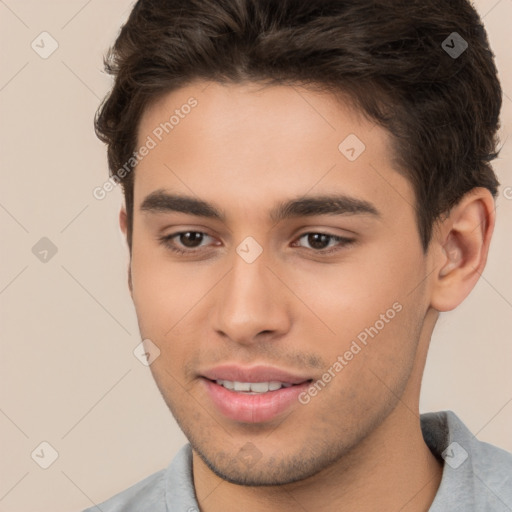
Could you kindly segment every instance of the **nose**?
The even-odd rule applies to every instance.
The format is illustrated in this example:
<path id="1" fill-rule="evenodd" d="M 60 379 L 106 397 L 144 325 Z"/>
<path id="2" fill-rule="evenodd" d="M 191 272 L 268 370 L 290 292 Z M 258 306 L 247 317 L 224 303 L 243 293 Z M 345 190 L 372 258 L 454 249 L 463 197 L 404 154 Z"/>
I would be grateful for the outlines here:
<path id="1" fill-rule="evenodd" d="M 290 328 L 291 322 L 291 303 L 290 294 L 277 276 L 275 270 L 268 268 L 268 262 L 263 254 L 250 264 L 237 254 L 235 254 L 232 268 L 221 282 L 217 288 L 218 294 L 215 298 L 214 330 L 220 335 L 237 343 L 246 345 L 261 341 L 263 338 L 267 340 L 279 337 L 286 333 Z"/>

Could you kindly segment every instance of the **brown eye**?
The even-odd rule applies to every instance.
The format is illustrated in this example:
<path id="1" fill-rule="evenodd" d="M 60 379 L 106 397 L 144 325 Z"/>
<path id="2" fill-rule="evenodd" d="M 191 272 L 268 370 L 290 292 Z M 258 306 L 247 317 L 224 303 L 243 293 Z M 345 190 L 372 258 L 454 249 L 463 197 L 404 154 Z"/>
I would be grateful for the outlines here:
<path id="1" fill-rule="evenodd" d="M 193 248 L 197 247 L 196 242 L 201 241 L 203 237 L 203 233 L 191 231 L 180 233 L 176 235 L 181 243 L 186 247 Z"/>
<path id="2" fill-rule="evenodd" d="M 315 232 L 309 232 L 301 235 L 298 240 L 305 239 L 310 246 L 310 249 L 316 252 L 325 254 L 337 251 L 355 242 L 356 240 L 325 233 Z M 335 242 L 334 247 L 331 245 L 332 249 L 326 250 L 329 246 L 329 242 Z"/>
<path id="3" fill-rule="evenodd" d="M 194 231 L 184 231 L 161 237 L 160 241 L 164 246 L 172 251 L 180 254 L 193 253 L 202 249 L 201 243 L 205 237 L 210 237 L 206 233 Z"/>

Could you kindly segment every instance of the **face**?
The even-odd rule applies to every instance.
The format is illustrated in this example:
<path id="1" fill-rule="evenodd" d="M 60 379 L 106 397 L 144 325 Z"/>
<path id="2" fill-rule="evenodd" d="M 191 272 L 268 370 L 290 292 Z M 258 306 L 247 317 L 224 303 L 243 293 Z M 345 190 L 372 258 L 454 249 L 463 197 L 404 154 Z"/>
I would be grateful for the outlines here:
<path id="1" fill-rule="evenodd" d="M 146 110 L 140 124 L 138 146 L 150 147 L 135 170 L 133 233 L 131 268 L 132 292 L 142 338 L 151 340 L 147 349 L 159 354 L 150 367 L 164 399 L 196 452 L 210 469 L 228 481 L 247 485 L 285 484 L 311 476 L 339 460 L 374 431 L 388 417 L 414 378 L 416 351 L 429 304 L 426 284 L 427 266 L 416 224 L 412 186 L 393 166 L 388 133 L 327 94 L 289 86 L 224 85 L 198 82 L 166 95 Z"/>

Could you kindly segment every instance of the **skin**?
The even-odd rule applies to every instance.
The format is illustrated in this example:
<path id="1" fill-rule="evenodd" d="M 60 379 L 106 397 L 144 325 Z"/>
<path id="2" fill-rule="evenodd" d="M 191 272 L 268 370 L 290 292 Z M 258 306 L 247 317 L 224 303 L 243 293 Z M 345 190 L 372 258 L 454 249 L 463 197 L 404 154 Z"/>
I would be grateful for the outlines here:
<path id="1" fill-rule="evenodd" d="M 193 447 L 193 478 L 200 509 L 207 512 L 248 510 L 255 511 L 338 510 L 427 511 L 435 496 L 443 470 L 422 439 L 418 406 L 421 380 L 431 335 L 440 311 L 449 311 L 461 303 L 475 285 L 485 264 L 494 224 L 494 201 L 487 189 L 472 189 L 436 226 L 427 254 L 422 251 L 414 210 L 415 199 L 410 183 L 393 167 L 389 133 L 327 94 L 298 87 L 195 82 L 163 97 L 146 109 L 139 125 L 139 144 L 193 95 L 199 104 L 136 166 L 130 286 L 142 337 L 157 345 L 161 354 L 150 366 L 163 397 Z M 376 322 L 397 301 L 403 308 L 306 406 L 296 402 L 285 413 L 268 422 L 252 424 L 224 418 L 206 395 L 200 372 L 221 363 L 271 365 L 318 380 L 349 347 L 359 333 Z M 267 216 L 275 203 L 309 194 L 324 194 L 337 192 L 371 202 L 380 213 L 379 218 L 366 214 L 291 218 L 275 224 Z M 211 202 L 226 214 L 225 222 L 177 212 L 140 210 L 145 197 L 158 190 L 189 195 Z M 208 234 L 195 242 L 175 236 L 173 245 L 196 252 L 195 256 L 175 254 L 159 238 L 182 231 L 196 231 Z M 356 134 L 367 148 L 353 163 L 337 149 L 348 134 Z M 250 265 L 235 250 L 250 235 L 264 250 Z M 344 246 L 331 239 L 317 246 L 304 233 L 322 233 L 353 238 L 354 243 Z M 243 462 L 238 452 L 250 442 L 252 463 Z M 120 213 L 121 227 L 126 235 L 126 211 Z M 322 256 L 321 249 L 339 247 L 339 251 Z"/>

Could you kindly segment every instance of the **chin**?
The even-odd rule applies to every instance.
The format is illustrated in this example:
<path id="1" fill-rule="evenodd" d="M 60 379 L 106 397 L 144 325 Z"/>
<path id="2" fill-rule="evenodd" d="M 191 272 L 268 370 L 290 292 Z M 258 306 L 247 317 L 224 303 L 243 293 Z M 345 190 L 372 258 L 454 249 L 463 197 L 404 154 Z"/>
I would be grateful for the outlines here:
<path id="1" fill-rule="evenodd" d="M 260 454 L 259 458 L 253 454 L 251 458 L 250 449 L 246 450 L 249 456 L 243 454 L 243 448 L 234 454 L 220 451 L 214 454 L 205 453 L 201 448 L 196 446 L 191 442 L 192 448 L 210 470 L 220 478 L 233 484 L 252 487 L 265 486 L 280 486 L 297 482 L 313 476 L 336 462 L 337 458 L 332 456 L 332 450 L 329 456 L 320 452 L 313 454 L 310 449 L 300 450 L 298 454 L 286 456 L 281 451 L 279 460 L 271 455 Z M 304 454 L 309 451 L 309 458 Z M 247 446 L 253 443 L 246 443 Z"/>

